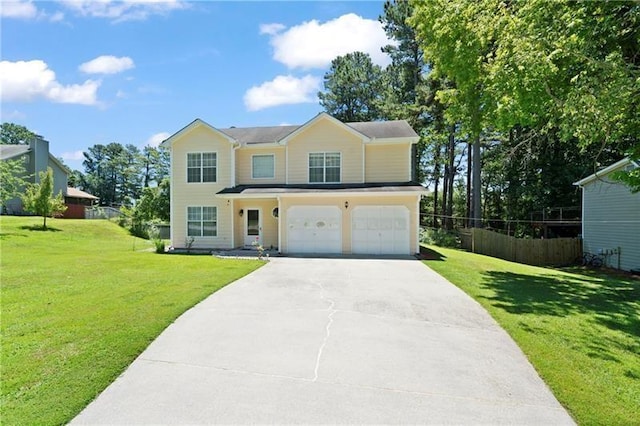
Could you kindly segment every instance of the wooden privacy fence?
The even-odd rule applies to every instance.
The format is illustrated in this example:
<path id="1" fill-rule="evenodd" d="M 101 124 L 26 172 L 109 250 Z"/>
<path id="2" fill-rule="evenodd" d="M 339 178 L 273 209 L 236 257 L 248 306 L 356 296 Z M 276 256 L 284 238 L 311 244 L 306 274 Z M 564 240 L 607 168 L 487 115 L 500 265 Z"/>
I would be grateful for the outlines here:
<path id="1" fill-rule="evenodd" d="M 495 232 L 477 228 L 471 228 L 460 231 L 462 247 L 473 252 L 525 264 L 541 266 L 566 265 L 573 263 L 582 256 L 582 241 L 578 238 L 532 239 L 517 238 Z"/>

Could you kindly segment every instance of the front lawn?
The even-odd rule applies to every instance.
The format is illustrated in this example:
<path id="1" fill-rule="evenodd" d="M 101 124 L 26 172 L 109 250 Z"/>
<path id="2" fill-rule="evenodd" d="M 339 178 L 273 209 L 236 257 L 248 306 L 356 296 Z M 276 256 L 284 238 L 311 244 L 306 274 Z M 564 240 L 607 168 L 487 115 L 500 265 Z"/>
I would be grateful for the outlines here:
<path id="1" fill-rule="evenodd" d="M 479 302 L 515 340 L 559 400 L 570 412 L 580 425 L 630 425 L 640 423 L 640 280 L 630 277 L 608 275 L 579 268 L 557 270 L 529 266 L 471 253 L 431 246 L 435 259 L 424 262 Z"/>
<path id="2" fill-rule="evenodd" d="M 126 231 L 107 221 L 85 220 L 48 220 L 48 231 L 40 230 L 42 218 L 1 217 L 0 221 L 1 267 L 1 332 L 2 423 L 8 425 L 39 424 L 59 424 L 68 422 L 122 372 L 160 332 L 185 311 L 215 291 L 261 266 L 263 262 L 242 260 L 223 260 L 208 256 L 160 255 L 153 253 L 150 242 L 129 236 Z"/>

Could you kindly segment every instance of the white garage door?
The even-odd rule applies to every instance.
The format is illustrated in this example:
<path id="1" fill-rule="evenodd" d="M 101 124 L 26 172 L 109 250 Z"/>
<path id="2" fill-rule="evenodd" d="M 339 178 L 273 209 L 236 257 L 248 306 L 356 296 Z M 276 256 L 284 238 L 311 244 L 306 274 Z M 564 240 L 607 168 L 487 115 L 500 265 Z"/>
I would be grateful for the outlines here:
<path id="1" fill-rule="evenodd" d="M 341 227 L 342 219 L 342 212 L 337 206 L 294 206 L 287 209 L 288 249 L 289 253 L 342 253 L 342 231 Z"/>
<path id="2" fill-rule="evenodd" d="M 352 215 L 352 250 L 354 254 L 399 254 L 406 255 L 410 254 L 410 231 L 409 210 L 404 206 L 359 206 L 354 208 Z"/>

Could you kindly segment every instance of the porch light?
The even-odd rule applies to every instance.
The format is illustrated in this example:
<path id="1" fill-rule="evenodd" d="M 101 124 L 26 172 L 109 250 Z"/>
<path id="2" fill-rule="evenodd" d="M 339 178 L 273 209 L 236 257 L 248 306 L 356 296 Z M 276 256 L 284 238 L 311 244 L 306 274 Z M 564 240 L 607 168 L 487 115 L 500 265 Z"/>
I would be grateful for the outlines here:
<path id="1" fill-rule="evenodd" d="M 244 213 L 243 209 L 240 209 L 239 212 L 239 216 L 242 217 Z"/>
<path id="2" fill-rule="evenodd" d="M 345 209 L 348 209 L 349 205 L 349 202 L 347 201 L 345 201 L 344 205 Z"/>

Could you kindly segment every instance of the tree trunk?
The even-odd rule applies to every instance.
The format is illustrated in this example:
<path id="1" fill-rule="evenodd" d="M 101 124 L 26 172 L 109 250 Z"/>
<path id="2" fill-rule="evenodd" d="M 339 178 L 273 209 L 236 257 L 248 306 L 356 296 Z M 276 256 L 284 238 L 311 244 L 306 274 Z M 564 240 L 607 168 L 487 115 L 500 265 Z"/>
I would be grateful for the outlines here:
<path id="1" fill-rule="evenodd" d="M 43 230 L 47 230 L 47 227 L 46 222 L 47 216 L 45 215 L 43 215 Z"/>
<path id="2" fill-rule="evenodd" d="M 455 176 L 456 172 L 454 164 L 455 156 L 455 125 L 451 125 L 449 135 L 449 149 L 448 156 L 449 154 L 448 163 L 449 168 L 448 185 L 447 185 L 449 189 L 448 194 L 448 198 L 445 203 L 447 207 L 445 212 L 446 220 L 446 229 L 453 230 L 453 200 L 454 184 Z"/>
<path id="3" fill-rule="evenodd" d="M 437 142 L 435 146 L 434 159 L 434 201 L 433 212 L 432 225 L 434 228 L 438 227 L 437 217 L 438 211 L 438 191 L 440 176 L 440 161 L 441 147 Z"/>
<path id="4" fill-rule="evenodd" d="M 480 134 L 478 133 L 475 137 L 473 145 L 473 197 L 473 211 L 474 227 L 478 228 L 482 227 L 481 218 L 481 213 L 482 209 L 481 202 L 481 161 Z"/>
<path id="5" fill-rule="evenodd" d="M 465 221 L 466 227 L 471 227 L 471 220 L 470 222 L 471 214 L 471 171 L 472 161 L 471 157 L 472 153 L 472 144 L 468 142 L 467 151 L 467 168 L 466 191 L 466 208 Z"/>

